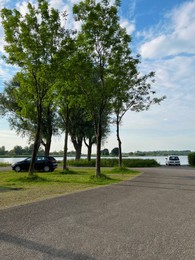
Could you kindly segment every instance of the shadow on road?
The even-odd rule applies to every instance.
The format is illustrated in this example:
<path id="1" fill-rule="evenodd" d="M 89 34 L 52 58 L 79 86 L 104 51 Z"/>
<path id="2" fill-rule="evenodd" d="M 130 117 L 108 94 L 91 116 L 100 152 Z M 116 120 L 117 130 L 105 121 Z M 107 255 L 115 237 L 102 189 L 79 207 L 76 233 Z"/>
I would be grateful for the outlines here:
<path id="1" fill-rule="evenodd" d="M 95 260 L 95 258 L 88 256 L 84 254 L 75 253 L 71 251 L 68 251 L 64 249 L 57 249 L 53 247 L 42 244 L 32 241 L 22 238 L 12 235 L 4 233 L 5 232 L 0 232 L 0 241 L 2 241 L 8 243 L 13 244 L 16 246 L 23 247 L 31 250 L 40 252 L 40 253 L 49 255 L 53 257 L 56 257 L 64 259 L 78 259 Z"/>

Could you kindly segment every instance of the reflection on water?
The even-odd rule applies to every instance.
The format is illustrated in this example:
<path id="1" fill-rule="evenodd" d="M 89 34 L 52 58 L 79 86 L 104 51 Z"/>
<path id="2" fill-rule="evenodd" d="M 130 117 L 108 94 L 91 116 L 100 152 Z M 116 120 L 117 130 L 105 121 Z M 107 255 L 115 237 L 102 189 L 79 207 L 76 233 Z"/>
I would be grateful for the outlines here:
<path id="1" fill-rule="evenodd" d="M 141 159 L 155 159 L 159 164 L 164 165 L 165 165 L 166 157 L 167 156 L 152 156 L 154 157 L 150 156 L 151 157 L 147 156 L 142 156 L 138 157 L 125 157 L 124 159 L 136 158 Z M 25 157 L 23 158 L 0 158 L 0 162 L 4 162 L 12 164 L 16 162 L 21 161 L 27 158 Z M 188 157 L 186 156 L 179 156 L 181 164 L 182 165 L 188 165 Z M 63 159 L 63 157 L 57 157 L 55 158 L 59 161 L 62 161 Z M 68 157 L 68 159 L 73 159 L 73 157 Z M 87 157 L 83 157 L 81 158 L 85 158 Z"/>

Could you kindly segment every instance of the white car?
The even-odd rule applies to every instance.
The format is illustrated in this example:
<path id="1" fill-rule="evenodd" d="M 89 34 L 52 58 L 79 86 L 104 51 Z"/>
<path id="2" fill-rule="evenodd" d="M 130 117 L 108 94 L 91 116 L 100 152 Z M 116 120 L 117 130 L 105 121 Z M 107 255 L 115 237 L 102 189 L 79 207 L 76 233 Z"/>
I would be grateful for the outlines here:
<path id="1" fill-rule="evenodd" d="M 166 165 L 171 166 L 180 166 L 180 160 L 178 156 L 168 156 L 170 157 L 166 158 Z"/>

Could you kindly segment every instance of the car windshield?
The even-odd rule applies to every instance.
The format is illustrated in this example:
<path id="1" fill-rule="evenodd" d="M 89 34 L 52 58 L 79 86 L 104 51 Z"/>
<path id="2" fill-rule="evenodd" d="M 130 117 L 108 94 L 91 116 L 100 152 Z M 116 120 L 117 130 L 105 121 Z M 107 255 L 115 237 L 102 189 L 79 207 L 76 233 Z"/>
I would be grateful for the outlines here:
<path id="1" fill-rule="evenodd" d="M 169 160 L 179 160 L 179 159 L 176 155 L 175 157 L 173 156 L 169 158 L 171 159 Z"/>

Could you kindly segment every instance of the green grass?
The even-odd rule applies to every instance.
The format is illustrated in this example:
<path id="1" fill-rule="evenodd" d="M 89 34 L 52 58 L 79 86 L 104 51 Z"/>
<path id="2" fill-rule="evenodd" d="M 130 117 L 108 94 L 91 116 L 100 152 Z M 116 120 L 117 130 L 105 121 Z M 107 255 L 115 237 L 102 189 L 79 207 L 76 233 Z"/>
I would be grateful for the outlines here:
<path id="1" fill-rule="evenodd" d="M 17 173 L 13 171 L 0 171 L 0 194 L 1 198 L 0 203 L 0 208 L 4 208 L 23 204 L 57 196 L 87 189 L 89 189 L 100 186 L 113 184 L 118 182 L 130 179 L 135 176 L 139 174 L 139 172 L 133 171 L 123 168 L 102 168 L 102 172 L 101 176 L 97 178 L 95 175 L 95 168 L 78 168 L 74 167 L 64 172 L 60 169 L 56 169 L 54 172 L 44 173 L 37 173 L 31 177 L 28 177 L 28 172 L 23 172 Z"/>
<path id="2" fill-rule="evenodd" d="M 10 164 L 5 162 L 0 162 L 0 167 L 3 167 L 10 166 Z"/>

